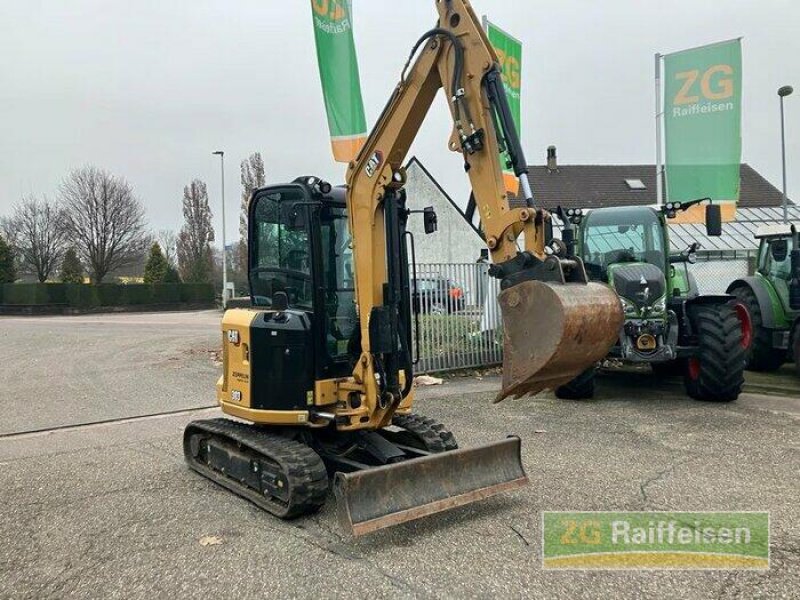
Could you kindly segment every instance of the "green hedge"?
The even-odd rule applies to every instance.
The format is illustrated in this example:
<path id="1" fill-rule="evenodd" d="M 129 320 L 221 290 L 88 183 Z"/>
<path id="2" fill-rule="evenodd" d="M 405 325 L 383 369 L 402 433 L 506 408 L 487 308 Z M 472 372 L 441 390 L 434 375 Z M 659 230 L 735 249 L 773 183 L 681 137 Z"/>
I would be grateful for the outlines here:
<path id="1" fill-rule="evenodd" d="M 77 308 L 173 304 L 212 304 L 215 298 L 212 284 L 104 284 L 96 285 L 49 283 L 0 284 L 0 304 L 15 305 L 66 305 Z"/>

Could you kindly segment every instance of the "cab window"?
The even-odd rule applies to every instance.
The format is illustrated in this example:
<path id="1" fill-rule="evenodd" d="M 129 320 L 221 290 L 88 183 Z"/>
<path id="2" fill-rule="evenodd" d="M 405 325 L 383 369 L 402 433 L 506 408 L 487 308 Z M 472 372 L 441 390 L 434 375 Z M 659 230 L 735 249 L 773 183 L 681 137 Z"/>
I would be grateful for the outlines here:
<path id="1" fill-rule="evenodd" d="M 308 310 L 313 309 L 310 246 L 306 206 L 296 204 L 305 200 L 301 190 L 291 190 L 266 193 L 257 197 L 253 218 L 250 281 L 254 304 L 263 306 L 271 304 L 274 293 L 280 291 L 286 293 L 290 307 Z"/>
<path id="2" fill-rule="evenodd" d="M 770 277 L 787 280 L 787 282 L 790 278 L 790 256 L 792 249 L 792 245 L 791 240 L 781 239 L 769 240 L 769 248 L 766 255 L 766 274 Z M 772 254 L 773 246 L 783 242 L 788 245 L 786 256 L 781 261 L 776 261 Z"/>

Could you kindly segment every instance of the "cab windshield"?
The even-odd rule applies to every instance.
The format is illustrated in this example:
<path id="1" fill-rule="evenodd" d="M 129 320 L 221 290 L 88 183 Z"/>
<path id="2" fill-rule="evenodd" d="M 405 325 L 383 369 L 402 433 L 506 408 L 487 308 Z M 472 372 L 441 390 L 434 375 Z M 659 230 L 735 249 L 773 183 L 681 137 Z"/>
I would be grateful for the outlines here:
<path id="1" fill-rule="evenodd" d="M 279 291 L 286 292 L 290 307 L 307 310 L 313 309 L 310 244 L 308 226 L 304 217 L 307 213 L 305 206 L 296 204 L 306 200 L 301 190 L 289 190 L 269 193 L 258 196 L 256 202 L 252 235 L 250 282 L 254 303 L 262 306 L 271 304 L 273 295 Z"/>
<path id="2" fill-rule="evenodd" d="M 270 306 L 275 292 L 286 292 L 289 307 L 322 315 L 326 348 L 329 356 L 335 360 L 348 357 L 350 344 L 354 342 L 358 332 L 358 320 L 355 307 L 355 290 L 351 239 L 345 207 L 332 202 L 311 205 L 301 190 L 289 189 L 267 192 L 257 196 L 253 217 L 250 281 L 254 305 L 259 306 Z M 314 259 L 317 251 L 320 258 Z"/>
<path id="3" fill-rule="evenodd" d="M 646 262 L 664 270 L 666 261 L 663 230 L 658 214 L 649 208 L 635 207 L 625 208 L 599 209 L 591 212 L 585 217 L 581 227 L 582 243 L 582 258 L 591 277 L 605 278 L 609 265 L 625 262 Z"/>

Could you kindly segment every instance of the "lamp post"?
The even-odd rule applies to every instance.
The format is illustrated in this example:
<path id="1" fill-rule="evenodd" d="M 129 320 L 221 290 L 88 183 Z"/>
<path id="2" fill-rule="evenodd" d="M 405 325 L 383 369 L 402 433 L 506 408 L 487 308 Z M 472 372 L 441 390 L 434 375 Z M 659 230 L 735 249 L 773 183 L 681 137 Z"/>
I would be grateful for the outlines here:
<path id="1" fill-rule="evenodd" d="M 223 309 L 225 309 L 227 301 L 227 270 L 226 247 L 226 241 L 225 206 L 225 196 L 224 173 L 224 151 L 219 150 L 214 152 L 211 154 L 220 156 L 221 174 L 221 194 L 222 216 L 222 272 L 223 282 L 222 297 Z"/>
<path id="2" fill-rule="evenodd" d="M 786 174 L 785 137 L 784 116 L 784 105 L 783 98 L 793 93 L 793 88 L 787 85 L 779 88 L 777 92 L 780 99 L 781 133 L 782 170 L 783 184 L 783 217 L 784 223 L 788 223 L 787 191 Z"/>

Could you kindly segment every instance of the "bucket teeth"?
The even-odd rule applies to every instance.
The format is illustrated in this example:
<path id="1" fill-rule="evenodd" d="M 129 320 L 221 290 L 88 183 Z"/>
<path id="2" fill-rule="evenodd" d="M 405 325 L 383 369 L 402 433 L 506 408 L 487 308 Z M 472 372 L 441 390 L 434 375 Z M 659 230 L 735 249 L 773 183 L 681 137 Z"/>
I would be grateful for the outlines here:
<path id="1" fill-rule="evenodd" d="M 615 293 L 605 285 L 594 283 L 546 283 L 532 280 L 522 282 L 501 292 L 499 297 L 504 329 L 504 356 L 502 389 L 494 401 L 498 402 L 509 396 L 519 397 L 563 385 L 604 357 L 618 338 L 624 319 L 620 303 Z"/>
<path id="2" fill-rule="evenodd" d="M 529 483 L 521 462 L 521 445 L 519 437 L 510 437 L 505 440 L 467 449 L 459 449 L 430 455 L 393 464 L 350 473 L 337 473 L 334 482 L 339 518 L 343 529 L 357 536 L 474 502 L 501 492 L 513 490 Z"/>

